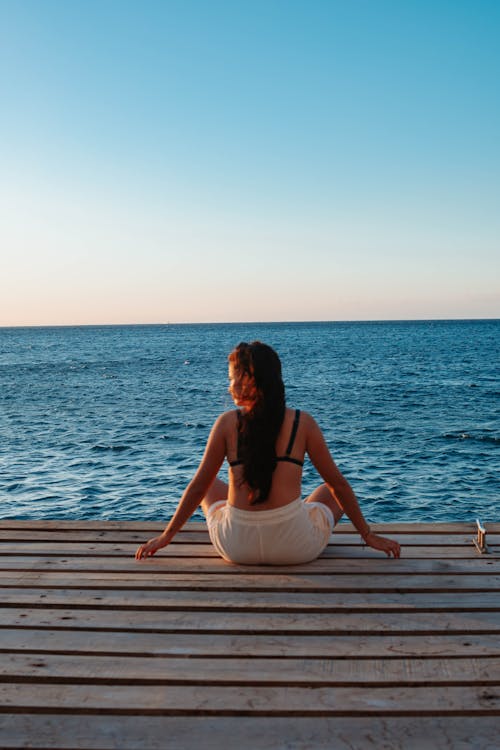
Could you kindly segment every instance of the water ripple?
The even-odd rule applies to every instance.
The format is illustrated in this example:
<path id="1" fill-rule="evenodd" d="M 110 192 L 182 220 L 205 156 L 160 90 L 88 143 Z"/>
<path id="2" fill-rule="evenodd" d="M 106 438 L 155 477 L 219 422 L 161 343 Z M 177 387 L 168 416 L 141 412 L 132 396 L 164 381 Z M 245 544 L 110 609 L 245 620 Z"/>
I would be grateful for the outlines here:
<path id="1" fill-rule="evenodd" d="M 108 445 L 99 444 L 92 446 L 91 450 L 98 452 L 104 451 L 121 452 L 126 451 L 131 449 L 131 446 L 125 445 Z"/>
<path id="2" fill-rule="evenodd" d="M 470 440 L 477 441 L 490 442 L 496 444 L 500 443 L 500 436 L 493 435 L 482 433 L 475 433 L 465 432 L 457 431 L 459 432 L 446 433 L 442 436 L 446 439 L 457 440 Z"/>

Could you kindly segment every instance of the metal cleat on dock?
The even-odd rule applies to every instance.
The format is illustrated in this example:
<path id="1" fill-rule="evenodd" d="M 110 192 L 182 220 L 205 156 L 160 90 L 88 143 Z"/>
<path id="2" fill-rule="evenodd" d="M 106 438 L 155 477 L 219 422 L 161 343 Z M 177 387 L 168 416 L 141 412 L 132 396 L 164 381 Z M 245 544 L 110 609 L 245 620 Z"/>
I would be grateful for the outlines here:
<path id="1" fill-rule="evenodd" d="M 477 529 L 477 537 L 472 539 L 473 542 L 480 554 L 488 554 L 489 550 L 486 541 L 486 529 L 482 525 L 479 519 L 476 519 Z"/>

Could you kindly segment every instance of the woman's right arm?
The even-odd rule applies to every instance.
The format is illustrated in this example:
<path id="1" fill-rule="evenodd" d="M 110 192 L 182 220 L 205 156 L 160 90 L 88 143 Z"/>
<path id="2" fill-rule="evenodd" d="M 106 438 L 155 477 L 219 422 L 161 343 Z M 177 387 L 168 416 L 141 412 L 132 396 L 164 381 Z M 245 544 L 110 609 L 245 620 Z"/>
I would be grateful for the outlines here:
<path id="1" fill-rule="evenodd" d="M 383 551 L 389 556 L 400 557 L 400 546 L 397 542 L 375 534 L 371 530 L 369 525 L 363 515 L 356 497 L 349 483 L 339 470 L 331 455 L 321 430 L 311 415 L 306 414 L 306 450 L 313 464 L 326 483 L 332 495 L 344 511 L 360 534 L 366 544 L 376 549 Z"/>

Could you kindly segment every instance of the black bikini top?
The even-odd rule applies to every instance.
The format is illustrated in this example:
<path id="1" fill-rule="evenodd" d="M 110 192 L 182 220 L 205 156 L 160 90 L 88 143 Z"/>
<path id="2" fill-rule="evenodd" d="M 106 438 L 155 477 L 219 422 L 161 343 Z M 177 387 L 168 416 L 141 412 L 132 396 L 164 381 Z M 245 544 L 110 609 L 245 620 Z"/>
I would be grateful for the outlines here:
<path id="1" fill-rule="evenodd" d="M 303 461 L 292 457 L 290 454 L 292 450 L 298 429 L 300 417 L 300 411 L 298 408 L 295 412 L 295 416 L 289 441 L 285 455 L 277 457 L 276 461 L 283 462 L 289 462 L 303 467 Z M 239 444 L 238 446 L 238 456 L 236 460 L 228 462 L 231 467 L 233 467 L 241 464 L 244 462 L 239 457 Z M 240 413 L 238 410 L 238 424 L 241 418 Z"/>

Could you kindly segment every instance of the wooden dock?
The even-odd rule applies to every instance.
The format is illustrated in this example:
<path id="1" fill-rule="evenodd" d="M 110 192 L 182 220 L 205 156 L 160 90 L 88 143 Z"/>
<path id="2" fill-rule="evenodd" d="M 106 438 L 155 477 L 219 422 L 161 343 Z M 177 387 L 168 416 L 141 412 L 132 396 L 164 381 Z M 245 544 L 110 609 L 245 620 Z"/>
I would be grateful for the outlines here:
<path id="1" fill-rule="evenodd" d="M 127 522 L 4 522 L 0 522 L 1 656 L 0 747 L 4 750 L 31 748 L 58 750 L 192 750 L 318 750 L 380 750 L 429 748 L 499 750 L 500 739 L 500 524 L 488 526 L 489 555 L 479 555 L 472 543 L 474 524 L 377 525 L 373 528 L 398 539 L 403 547 L 401 560 L 390 560 L 364 546 L 348 524 L 336 531 L 323 557 L 307 565 L 281 568 L 232 566 L 216 557 L 203 524 L 191 523 L 158 557 L 138 563 L 132 558 L 137 545 L 163 528 L 160 524 Z"/>

